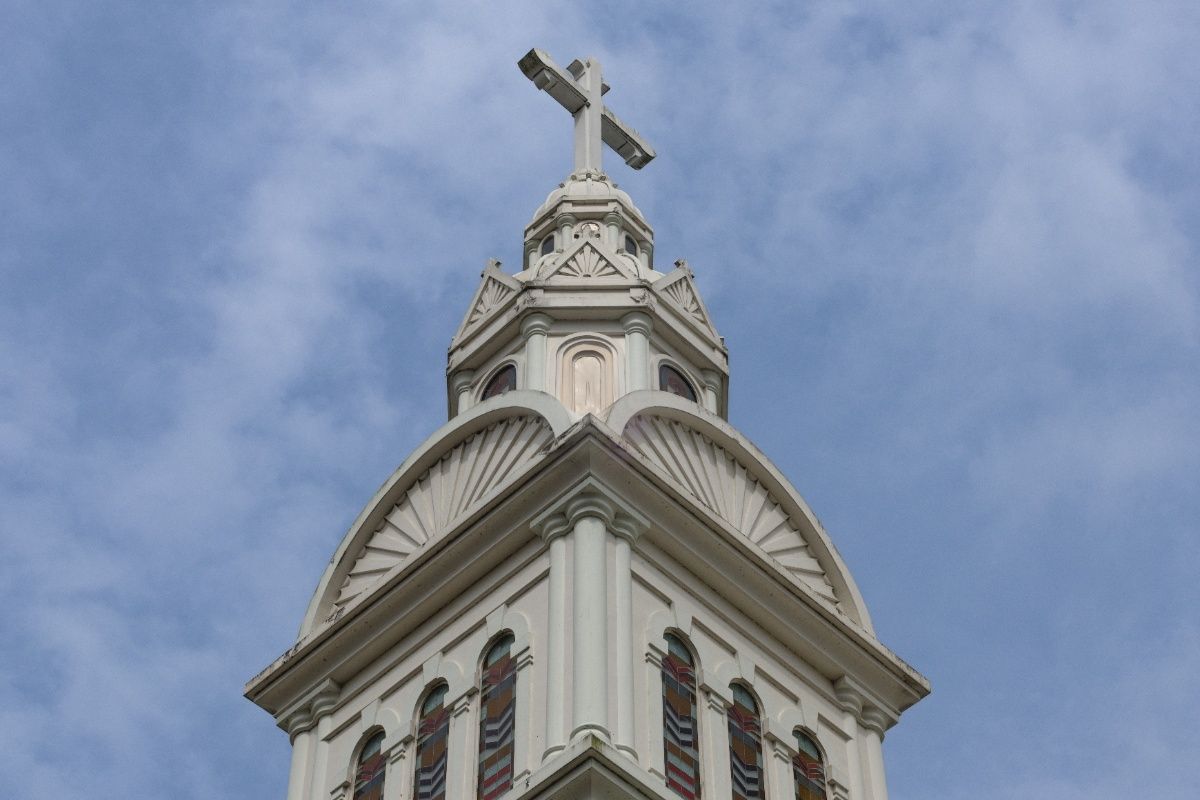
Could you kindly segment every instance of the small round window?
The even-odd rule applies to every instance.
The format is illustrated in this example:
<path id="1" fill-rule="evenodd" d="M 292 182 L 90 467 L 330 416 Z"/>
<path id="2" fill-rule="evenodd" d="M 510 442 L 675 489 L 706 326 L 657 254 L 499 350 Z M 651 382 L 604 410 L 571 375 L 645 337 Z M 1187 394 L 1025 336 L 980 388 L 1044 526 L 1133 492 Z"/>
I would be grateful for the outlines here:
<path id="1" fill-rule="evenodd" d="M 659 388 L 663 390 L 685 398 L 693 402 L 697 402 L 697 394 L 691 384 L 680 371 L 666 364 L 661 364 L 659 371 Z"/>
<path id="2" fill-rule="evenodd" d="M 510 363 L 498 371 L 489 381 L 482 395 L 483 400 L 503 394 L 508 391 L 516 389 L 516 366 Z"/>

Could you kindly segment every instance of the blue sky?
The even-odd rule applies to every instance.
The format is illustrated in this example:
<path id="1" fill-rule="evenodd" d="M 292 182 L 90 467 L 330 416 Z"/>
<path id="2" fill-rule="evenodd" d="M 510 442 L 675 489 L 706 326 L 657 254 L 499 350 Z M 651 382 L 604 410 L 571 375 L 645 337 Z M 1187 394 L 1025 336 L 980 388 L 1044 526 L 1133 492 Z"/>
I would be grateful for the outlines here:
<path id="1" fill-rule="evenodd" d="M 687 257 L 732 355 L 731 421 L 762 446 L 808 498 L 856 575 L 883 640 L 930 677 L 935 690 L 886 739 L 892 798 L 1194 798 L 1200 771 L 1190 724 L 1200 716 L 1200 447 L 1200 47 L 1200 7 L 1192 2 L 973 2 L 733 4 L 555 3 L 5 2 L 0 37 L 0 593 L 0 783 L 11 798 L 282 797 L 289 747 L 269 716 L 240 697 L 242 683 L 290 644 L 320 572 L 345 529 L 380 482 L 444 418 L 444 352 L 488 256 L 518 264 L 523 223 L 570 167 L 570 128 L 563 111 L 521 77 L 514 62 L 533 45 L 565 62 L 590 53 L 605 63 L 610 105 L 654 144 L 660 157 L 640 174 L 606 161 L 655 226 L 659 264 Z"/>

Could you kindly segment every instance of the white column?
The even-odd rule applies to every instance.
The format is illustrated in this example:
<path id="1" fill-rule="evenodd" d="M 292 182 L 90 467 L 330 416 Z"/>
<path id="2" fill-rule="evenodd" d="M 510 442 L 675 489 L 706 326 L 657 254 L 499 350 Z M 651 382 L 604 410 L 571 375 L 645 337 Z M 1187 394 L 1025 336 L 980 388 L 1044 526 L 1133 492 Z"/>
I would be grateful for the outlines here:
<path id="1" fill-rule="evenodd" d="M 706 409 L 714 414 L 719 414 L 719 395 L 721 380 L 719 373 L 712 370 L 703 370 L 701 373 L 704 383 L 703 392 L 703 404 Z"/>
<path id="2" fill-rule="evenodd" d="M 608 657 L 607 546 L 607 528 L 614 515 L 613 505 L 598 496 L 584 495 L 568 503 L 566 514 L 572 526 L 573 576 L 572 619 L 573 642 L 572 655 L 572 678 L 573 709 L 571 739 L 593 733 L 611 739 L 608 717 Z"/>
<path id="3" fill-rule="evenodd" d="M 311 784 L 312 788 L 310 796 L 314 800 L 325 800 L 329 794 L 329 789 L 326 785 L 326 780 L 329 755 L 329 744 L 326 740 L 332 728 L 332 716 L 327 708 L 325 711 L 316 711 L 320 716 L 317 722 L 313 760 L 313 775 Z"/>
<path id="4" fill-rule="evenodd" d="M 870 782 L 872 789 L 872 800 L 887 800 L 888 794 L 886 786 L 885 771 L 882 750 L 882 738 L 888 722 L 887 716 L 880 709 L 869 706 L 864 709 L 862 716 L 862 725 L 865 730 L 864 737 L 870 776 Z"/>
<path id="5" fill-rule="evenodd" d="M 626 391 L 631 392 L 651 388 L 651 379 L 649 365 L 649 336 L 651 329 L 651 318 L 643 312 L 636 311 L 625 315 L 621 320 L 625 333 L 626 365 Z"/>
<path id="6" fill-rule="evenodd" d="M 477 754 L 473 746 L 475 738 L 473 726 L 474 718 L 470 713 L 473 703 L 473 692 L 469 692 L 455 700 L 450 710 L 448 745 L 447 782 L 446 800 L 472 800 L 476 795 L 475 786 L 477 775 Z"/>
<path id="7" fill-rule="evenodd" d="M 400 800 L 410 794 L 412 777 L 407 769 L 408 753 L 415 742 L 415 737 L 409 735 L 400 741 L 394 748 L 388 758 L 386 769 L 383 800 Z"/>
<path id="8" fill-rule="evenodd" d="M 763 796 L 768 800 L 793 800 L 795 793 L 791 751 L 788 744 L 772 734 L 766 732 L 762 738 L 764 753 L 764 779 L 765 783 Z M 764 729 L 767 720 L 762 719 Z"/>
<path id="9" fill-rule="evenodd" d="M 727 710 L 731 703 L 713 688 L 706 685 L 700 688 L 699 730 L 701 755 L 702 787 L 702 796 L 717 799 L 730 798 L 732 793 Z"/>
<path id="10" fill-rule="evenodd" d="M 862 696 L 843 680 L 839 679 L 834 686 L 838 702 L 843 712 L 843 723 L 844 733 L 851 738 L 846 744 L 847 760 L 847 778 L 849 794 L 852 800 L 864 800 L 863 787 L 863 774 L 860 756 L 861 738 L 858 723 L 858 718 L 862 711 Z"/>
<path id="11" fill-rule="evenodd" d="M 546 336 L 552 321 L 546 314 L 534 313 L 524 319 L 521 325 L 521 332 L 525 339 L 525 385 L 521 388 L 538 391 L 549 391 L 546 381 L 547 356 L 546 349 Z"/>
<path id="12" fill-rule="evenodd" d="M 631 551 L 632 543 L 639 531 L 637 525 L 626 515 L 622 514 L 617 516 L 612 525 L 613 532 L 616 536 L 613 585 L 614 595 L 612 604 L 615 624 L 615 640 L 613 649 L 615 658 L 616 723 L 615 730 L 616 745 L 636 760 L 635 725 L 634 671 L 635 667 L 632 610 L 632 590 Z"/>
<path id="13" fill-rule="evenodd" d="M 567 622 L 566 615 L 568 576 L 566 535 L 571 526 L 565 517 L 558 515 L 549 519 L 541 528 L 541 535 L 549 541 L 548 616 L 548 637 L 546 653 L 547 672 L 546 695 L 546 731 L 545 750 L 541 757 L 543 761 L 556 752 L 564 748 L 567 742 L 566 727 L 565 687 Z"/>
<path id="14" fill-rule="evenodd" d="M 620 240 L 621 228 L 621 217 L 614 212 L 610 212 L 604 216 L 603 221 L 606 227 L 606 240 L 608 245 L 614 250 L 618 252 L 624 252 L 623 244 Z"/>
<path id="15" fill-rule="evenodd" d="M 310 711 L 306 708 L 290 716 L 287 726 L 293 748 L 288 783 L 287 800 L 307 800 L 308 778 L 311 760 L 310 752 L 313 735 L 312 728 L 314 723 Z"/>
<path id="16" fill-rule="evenodd" d="M 460 414 L 470 407 L 470 388 L 475 374 L 473 370 L 461 370 L 453 375 L 451 385 L 456 398 L 455 409 L 455 414 Z"/>
<path id="17" fill-rule="evenodd" d="M 558 230 L 558 234 L 556 244 L 556 250 L 560 252 L 565 250 L 570 237 L 577 220 L 575 216 L 570 214 L 561 214 L 556 218 L 555 223 Z"/>
<path id="18" fill-rule="evenodd" d="M 653 263 L 652 259 L 653 251 L 653 243 L 647 241 L 639 242 L 639 257 L 644 268 L 648 271 L 653 268 Z"/>

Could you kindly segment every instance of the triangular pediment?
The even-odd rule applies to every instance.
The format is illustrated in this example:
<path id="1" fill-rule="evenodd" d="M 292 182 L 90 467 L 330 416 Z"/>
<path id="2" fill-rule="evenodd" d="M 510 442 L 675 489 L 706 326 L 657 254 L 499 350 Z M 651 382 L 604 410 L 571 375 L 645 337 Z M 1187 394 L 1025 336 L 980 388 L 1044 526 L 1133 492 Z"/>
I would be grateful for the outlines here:
<path id="1" fill-rule="evenodd" d="M 597 239 L 587 239 L 576 244 L 565 252 L 541 277 L 551 282 L 585 283 L 596 282 L 626 282 L 638 279 L 636 271 L 620 257 L 610 251 Z"/>
<path id="2" fill-rule="evenodd" d="M 468 307 L 468 311 L 455 335 L 453 342 L 458 342 L 471 330 L 481 325 L 493 316 L 519 292 L 521 285 L 518 281 L 502 271 L 498 261 L 492 260 L 481 274 L 481 281 Z"/>
<path id="3" fill-rule="evenodd" d="M 685 265 L 681 264 L 678 268 L 665 276 L 652 285 L 652 290 L 659 296 L 665 299 L 688 319 L 702 328 L 712 336 L 718 336 L 716 329 L 695 285 L 692 271 Z"/>

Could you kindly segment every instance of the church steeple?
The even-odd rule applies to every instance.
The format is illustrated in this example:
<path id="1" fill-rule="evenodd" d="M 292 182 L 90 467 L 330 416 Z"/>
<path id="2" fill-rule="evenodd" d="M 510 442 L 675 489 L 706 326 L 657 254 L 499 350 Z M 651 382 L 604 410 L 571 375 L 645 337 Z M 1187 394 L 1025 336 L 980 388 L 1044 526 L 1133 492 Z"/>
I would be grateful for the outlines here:
<path id="1" fill-rule="evenodd" d="M 696 289 L 690 269 L 680 260 L 669 273 L 655 269 L 653 230 L 630 197 L 602 170 L 602 145 L 607 145 L 635 169 L 641 169 L 657 155 L 647 141 L 603 104 L 601 97 L 608 91 L 597 59 L 575 60 L 564 71 L 544 52 L 533 49 L 518 62 L 522 73 L 570 112 L 574 120 L 574 169 L 536 211 L 524 231 L 522 268 L 511 276 L 491 261 L 449 351 L 448 384 L 451 417 L 498 392 L 519 388 L 554 394 L 573 414 L 600 413 L 623 395 L 644 389 L 664 389 L 691 399 L 710 412 L 725 415 L 727 403 L 728 354 Z"/>
<path id="2" fill-rule="evenodd" d="M 575 115 L 576 169 L 548 198 L 525 231 L 525 264 L 513 275 L 491 261 L 449 351 L 450 420 L 417 447 L 375 493 L 337 547 L 316 589 L 295 644 L 247 684 L 246 693 L 287 731 L 294 747 L 287 800 L 796 800 L 887 800 L 881 738 L 903 711 L 929 693 L 928 682 L 877 640 L 863 599 L 833 543 L 796 490 L 762 453 L 726 421 L 727 355 L 683 261 L 667 272 L 654 269 L 652 231 L 630 198 L 600 171 L 600 143 L 614 148 L 636 169 L 653 158 L 653 150 L 599 102 L 605 88 L 594 59 L 561 70 L 536 50 L 521 61 L 522 71 Z"/>

